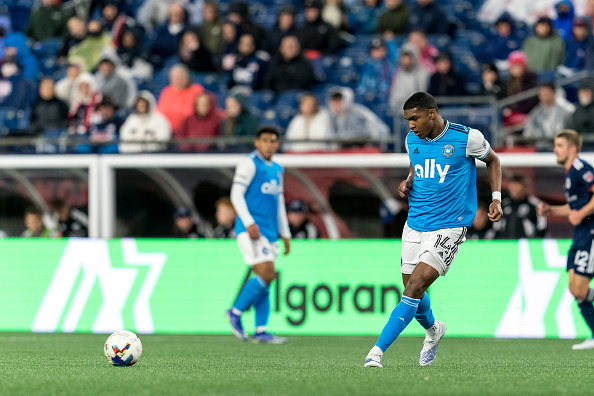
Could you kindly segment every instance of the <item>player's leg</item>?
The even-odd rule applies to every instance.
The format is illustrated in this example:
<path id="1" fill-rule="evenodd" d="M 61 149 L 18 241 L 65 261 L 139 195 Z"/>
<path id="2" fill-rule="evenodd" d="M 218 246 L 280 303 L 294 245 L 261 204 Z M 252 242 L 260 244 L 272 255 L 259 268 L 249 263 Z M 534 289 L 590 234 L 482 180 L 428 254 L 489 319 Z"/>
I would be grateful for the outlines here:
<path id="1" fill-rule="evenodd" d="M 592 338 L 588 338 L 582 343 L 573 345 L 573 349 L 594 349 L 594 306 L 592 301 L 594 300 L 594 289 L 589 288 L 591 278 L 577 272 L 573 268 L 568 270 L 569 278 L 569 289 L 576 301 L 580 309 L 580 312 L 586 324 L 589 328 L 592 334 Z"/>
<path id="2" fill-rule="evenodd" d="M 425 292 L 419 304 L 417 311 L 415 315 L 415 319 L 422 325 L 425 330 L 432 329 L 435 323 L 435 319 L 431 308 L 429 295 Z M 406 288 L 410 274 L 402 274 L 403 279 L 403 283 Z"/>
<path id="3" fill-rule="evenodd" d="M 284 337 L 279 337 L 271 334 L 266 331 L 266 327 L 270 316 L 270 299 L 269 294 L 270 284 L 277 276 L 274 264 L 273 262 L 265 262 L 253 266 L 253 270 L 255 274 L 265 281 L 267 285 L 255 299 L 253 305 L 255 309 L 256 331 L 251 341 L 258 343 L 260 342 L 278 344 L 286 343 L 287 339 Z"/>

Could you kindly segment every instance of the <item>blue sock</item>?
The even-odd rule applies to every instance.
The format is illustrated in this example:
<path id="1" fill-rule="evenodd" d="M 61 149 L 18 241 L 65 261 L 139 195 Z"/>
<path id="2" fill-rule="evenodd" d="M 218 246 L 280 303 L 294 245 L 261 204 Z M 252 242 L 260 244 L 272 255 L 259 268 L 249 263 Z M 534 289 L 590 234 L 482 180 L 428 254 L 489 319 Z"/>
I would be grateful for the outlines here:
<path id="1" fill-rule="evenodd" d="M 434 325 L 435 321 L 430 304 L 430 299 L 426 291 L 423 297 L 420 301 L 415 317 L 420 324 L 426 329 L 430 328 Z"/>
<path id="2" fill-rule="evenodd" d="M 402 296 L 400 303 L 397 306 L 392 312 L 388 322 L 382 331 L 378 340 L 375 345 L 385 352 L 412 320 L 416 313 L 421 300 L 412 298 L 407 296 Z"/>
<path id="3" fill-rule="evenodd" d="M 260 327 L 264 327 L 267 325 L 270 313 L 269 287 L 264 288 L 260 294 L 255 300 L 253 305 L 256 312 L 255 316 L 256 320 L 255 323 L 257 328 Z"/>
<path id="4" fill-rule="evenodd" d="M 255 299 L 260 295 L 263 289 L 269 287 L 259 276 L 255 276 L 248 280 L 245 284 L 233 307 L 242 312 L 246 310 L 253 304 Z"/>
<path id="5" fill-rule="evenodd" d="M 593 338 L 594 336 L 594 306 L 592 302 L 585 301 L 581 300 L 583 301 L 578 301 L 578 305 L 580 309 L 580 311 L 587 325 L 590 329 L 592 333 Z"/>

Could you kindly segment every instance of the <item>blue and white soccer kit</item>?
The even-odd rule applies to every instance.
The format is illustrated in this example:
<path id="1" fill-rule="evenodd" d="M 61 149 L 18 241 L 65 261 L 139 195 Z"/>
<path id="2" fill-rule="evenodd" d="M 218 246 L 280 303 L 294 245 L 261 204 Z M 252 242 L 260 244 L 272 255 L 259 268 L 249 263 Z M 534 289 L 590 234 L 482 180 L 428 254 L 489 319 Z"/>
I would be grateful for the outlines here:
<path id="1" fill-rule="evenodd" d="M 582 220 L 580 224 L 575 227 L 572 245 L 568 254 L 567 266 L 567 270 L 572 269 L 579 274 L 590 278 L 594 277 L 594 216 L 590 216 Z M 564 188 L 567 202 L 572 210 L 579 210 L 589 202 L 593 196 L 594 180 L 594 168 L 589 164 L 583 160 L 576 158 L 573 162 L 571 168 L 566 172 Z"/>
<path id="2" fill-rule="evenodd" d="M 274 162 L 266 160 L 255 150 L 250 154 L 237 166 L 231 192 L 231 200 L 238 215 L 236 220 L 235 227 L 238 243 L 247 264 L 252 265 L 268 261 L 275 261 L 278 250 L 278 242 L 279 232 L 282 237 L 290 238 L 290 232 L 287 219 L 283 189 L 283 178 L 284 170 L 280 165 Z M 261 238 L 257 241 L 252 241 L 246 231 L 247 225 L 256 224 L 260 230 Z"/>
<path id="3" fill-rule="evenodd" d="M 477 209 L 476 168 L 475 159 L 484 159 L 490 151 L 490 146 L 480 131 L 458 124 L 447 122 L 442 133 L 434 139 L 427 138 L 421 139 L 410 131 L 406 139 L 406 146 L 415 175 L 412 187 L 409 192 L 409 212 L 403 235 L 402 260 L 402 272 L 409 275 L 421 260 L 434 267 L 442 276 L 448 271 L 461 243 L 465 240 L 466 227 L 471 226 Z"/>

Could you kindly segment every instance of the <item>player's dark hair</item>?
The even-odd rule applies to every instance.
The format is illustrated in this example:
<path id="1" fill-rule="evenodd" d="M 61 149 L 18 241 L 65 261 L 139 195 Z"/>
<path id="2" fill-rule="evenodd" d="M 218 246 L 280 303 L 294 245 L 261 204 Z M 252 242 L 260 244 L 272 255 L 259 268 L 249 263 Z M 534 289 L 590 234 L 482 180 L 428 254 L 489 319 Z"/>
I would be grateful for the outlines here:
<path id="1" fill-rule="evenodd" d="M 578 154 L 581 150 L 582 146 L 582 138 L 577 131 L 569 129 L 565 129 L 555 135 L 555 139 L 559 138 L 563 138 L 571 145 L 576 147 Z"/>
<path id="2" fill-rule="evenodd" d="M 438 105 L 433 96 L 426 92 L 417 92 L 407 99 L 403 106 L 403 110 L 410 110 L 416 108 L 420 110 L 430 110 L 432 109 L 438 112 Z"/>
<path id="3" fill-rule="evenodd" d="M 67 205 L 65 200 L 60 198 L 56 198 L 51 201 L 50 206 L 53 209 L 57 211 L 59 211 L 65 208 Z"/>
<path id="4" fill-rule="evenodd" d="M 552 90 L 554 92 L 556 91 L 556 87 L 554 83 L 549 81 L 541 83 L 539 87 L 542 88 L 548 88 Z"/>
<path id="5" fill-rule="evenodd" d="M 41 217 L 43 216 L 43 214 L 41 210 L 35 206 L 29 206 L 25 209 L 24 213 L 25 217 L 27 215 L 35 215 Z"/>
<path id="6" fill-rule="evenodd" d="M 263 134 L 274 134 L 278 138 L 280 137 L 280 133 L 278 129 L 276 127 L 270 126 L 265 126 L 260 128 L 259 128 L 256 133 L 256 137 L 258 138 Z"/>

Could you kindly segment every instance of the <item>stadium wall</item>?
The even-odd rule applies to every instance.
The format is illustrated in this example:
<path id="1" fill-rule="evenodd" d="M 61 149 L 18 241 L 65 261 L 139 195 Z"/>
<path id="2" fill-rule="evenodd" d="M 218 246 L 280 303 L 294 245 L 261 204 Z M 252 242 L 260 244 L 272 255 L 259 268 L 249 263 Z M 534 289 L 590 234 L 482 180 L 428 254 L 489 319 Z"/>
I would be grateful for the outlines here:
<path id="1" fill-rule="evenodd" d="M 83 239 L 41 240 L 8 238 L 0 241 L 1 256 L 0 277 L 0 330 L 8 331 L 109 333 L 123 328 L 140 333 L 172 333 L 227 334 L 229 329 L 223 315 L 238 293 L 247 269 L 233 240 L 132 239 Z M 511 241 L 466 241 L 447 275 L 429 289 L 435 315 L 447 323 L 449 336 L 478 337 L 575 338 L 588 336 L 588 332 L 566 287 L 565 257 L 570 241 L 547 239 Z M 377 335 L 403 291 L 399 268 L 400 240 L 320 240 L 316 241 L 294 241 L 292 254 L 278 259 L 279 279 L 271 291 L 272 313 L 270 327 L 281 334 L 338 335 Z M 424 333 L 418 324 L 414 323 L 406 330 L 405 335 L 420 335 Z M 252 313 L 245 314 L 244 324 L 249 331 L 253 329 Z"/>

